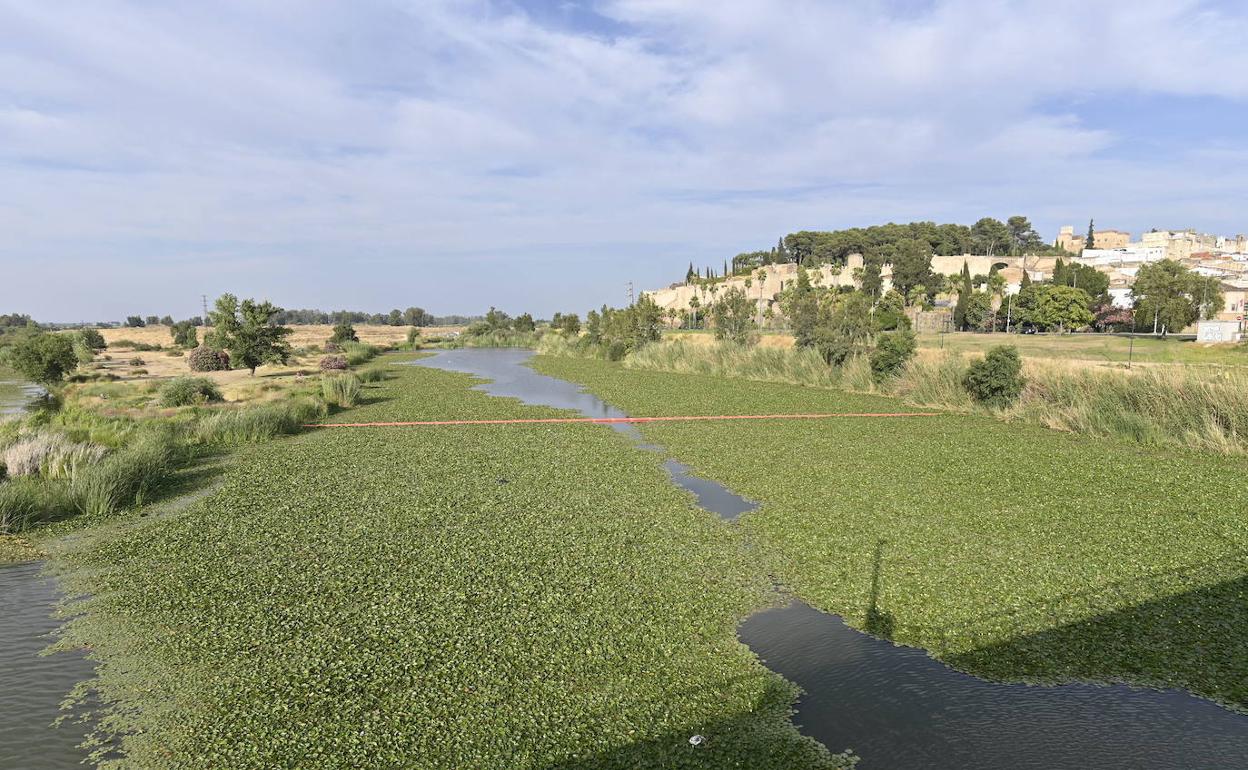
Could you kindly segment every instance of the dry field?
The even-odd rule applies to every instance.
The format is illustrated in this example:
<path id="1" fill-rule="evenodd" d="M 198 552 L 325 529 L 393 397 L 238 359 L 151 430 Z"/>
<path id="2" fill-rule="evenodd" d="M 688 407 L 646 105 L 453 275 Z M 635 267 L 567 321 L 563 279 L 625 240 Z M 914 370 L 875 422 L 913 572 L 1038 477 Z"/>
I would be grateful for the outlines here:
<path id="1" fill-rule="evenodd" d="M 118 340 L 128 340 L 153 345 L 169 346 L 172 340 L 168 326 L 152 325 L 139 328 L 108 328 L 99 330 L 110 347 Z M 370 325 L 360 324 L 353 326 L 361 342 L 370 344 L 385 345 L 406 342 L 409 326 Z M 294 348 L 323 345 L 332 333 L 332 325 L 293 325 L 289 341 Z M 460 331 L 462 327 L 423 327 L 422 336 L 429 337 Z M 210 328 L 200 326 L 197 335 L 201 341 Z"/>

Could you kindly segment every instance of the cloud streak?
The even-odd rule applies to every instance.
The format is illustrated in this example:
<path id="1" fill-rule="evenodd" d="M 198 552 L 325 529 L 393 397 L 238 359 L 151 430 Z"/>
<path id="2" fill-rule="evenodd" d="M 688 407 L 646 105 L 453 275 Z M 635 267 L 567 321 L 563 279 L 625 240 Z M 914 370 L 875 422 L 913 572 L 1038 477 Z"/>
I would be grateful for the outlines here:
<path id="1" fill-rule="evenodd" d="M 1149 118 L 1178 101 L 1232 122 L 1248 117 L 1248 53 L 1241 45 L 1248 18 L 1231 4 L 1146 0 L 1129 5 L 1059 1 L 794 2 L 778 13 L 774 3 L 752 1 L 617 0 L 565 8 L 563 15 L 513 2 L 201 3 L 47 3 L 0 1 L 0 300 L 5 309 L 51 319 L 117 318 L 137 311 L 190 315 L 202 292 L 268 295 L 282 304 L 384 308 L 417 304 L 438 312 L 477 312 L 489 304 L 542 313 L 622 300 L 624 281 L 654 286 L 678 277 L 688 260 L 710 263 L 774 241 L 783 231 L 919 218 L 962 221 L 1027 212 L 1044 230 L 1088 218 L 1126 229 L 1193 226 L 1234 233 L 1248 186 L 1246 143 L 1204 137 L 1197 120 L 1178 137 Z"/>

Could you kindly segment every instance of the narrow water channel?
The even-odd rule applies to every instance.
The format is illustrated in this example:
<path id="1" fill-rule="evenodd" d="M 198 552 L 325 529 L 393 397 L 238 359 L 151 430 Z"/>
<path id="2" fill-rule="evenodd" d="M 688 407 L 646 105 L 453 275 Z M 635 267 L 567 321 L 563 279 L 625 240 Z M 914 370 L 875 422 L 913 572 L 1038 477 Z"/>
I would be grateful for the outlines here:
<path id="1" fill-rule="evenodd" d="M 69 722 L 53 729 L 53 723 L 61 714 L 59 705 L 77 684 L 94 676 L 92 663 L 80 654 L 63 652 L 47 655 L 40 654 L 53 640 L 51 635 L 60 624 L 54 614 L 60 595 L 56 580 L 42 573 L 42 565 L 35 563 L 0 566 L 0 770 L 56 770 L 78 767 L 87 753 L 78 748 L 86 732 L 81 724 Z"/>
<path id="2" fill-rule="evenodd" d="M 7 416 L 20 414 L 33 401 L 46 394 L 46 390 L 40 386 L 32 383 L 15 380 L 4 379 L 0 376 L 0 420 Z"/>
<path id="3" fill-rule="evenodd" d="M 835 751 L 851 748 L 862 757 L 861 770 L 968 770 L 1090 768 L 1105 770 L 1220 768 L 1248 768 L 1248 718 L 1186 693 L 1079 684 L 1045 687 L 988 682 L 950 669 L 918 649 L 899 647 L 848 627 L 840 618 L 798 603 L 758 613 L 742 622 L 738 636 L 771 668 L 803 688 L 794 720 L 801 730 Z M 492 395 L 518 398 L 527 403 L 575 410 L 588 417 L 628 416 L 569 382 L 541 375 L 524 365 L 533 353 L 515 349 L 465 349 L 441 352 L 416 364 L 467 373 L 491 380 L 476 387 Z M 757 507 L 716 482 L 690 476 L 686 467 L 669 459 L 665 464 L 675 484 L 694 493 L 702 507 L 730 520 Z M 664 451 L 645 442 L 634 425 L 611 425 L 649 450 Z"/>

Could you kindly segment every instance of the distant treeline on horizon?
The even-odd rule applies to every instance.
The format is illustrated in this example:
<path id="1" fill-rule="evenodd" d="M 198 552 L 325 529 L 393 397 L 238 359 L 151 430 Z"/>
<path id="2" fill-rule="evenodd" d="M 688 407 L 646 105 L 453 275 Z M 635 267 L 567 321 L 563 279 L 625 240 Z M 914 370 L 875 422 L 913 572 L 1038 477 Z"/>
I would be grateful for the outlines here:
<path id="1" fill-rule="evenodd" d="M 340 310 L 328 312 L 317 309 L 298 309 L 282 310 L 273 318 L 279 325 L 327 325 L 346 321 L 351 323 L 402 326 L 457 326 L 466 325 L 483 319 L 482 315 L 458 315 L 434 316 L 421 308 L 410 307 L 402 311 L 395 309 L 385 313 L 370 313 L 363 311 Z M 27 314 L 0 314 L 0 328 L 35 326 L 46 328 L 117 327 L 139 328 L 151 325 L 171 325 L 175 322 L 172 316 L 130 316 L 124 321 L 74 322 L 37 322 Z M 185 319 L 196 326 L 205 325 L 205 320 L 201 315 Z"/>
<path id="2" fill-rule="evenodd" d="M 698 270 L 690 263 L 687 277 L 713 277 L 741 273 L 769 264 L 794 263 L 809 266 L 825 264 L 845 264 L 851 254 L 862 254 L 864 261 L 879 264 L 892 263 L 902 257 L 923 253 L 928 255 L 953 256 L 965 254 L 1002 255 L 1066 255 L 1065 251 L 1044 241 L 1026 216 L 1015 215 L 1003 222 L 991 217 L 984 217 L 971 226 L 923 221 L 900 224 L 892 223 L 827 231 L 800 231 L 786 235 L 773 248 L 741 253 L 723 263 L 722 272 L 717 273 L 713 266 Z"/>

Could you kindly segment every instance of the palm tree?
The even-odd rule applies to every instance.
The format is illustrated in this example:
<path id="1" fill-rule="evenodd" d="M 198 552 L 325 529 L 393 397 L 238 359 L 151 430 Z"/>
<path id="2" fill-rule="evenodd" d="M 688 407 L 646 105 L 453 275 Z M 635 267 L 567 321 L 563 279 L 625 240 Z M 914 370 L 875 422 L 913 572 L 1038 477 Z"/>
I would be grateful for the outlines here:
<path id="1" fill-rule="evenodd" d="M 759 268 L 754 276 L 758 279 L 760 289 L 758 302 L 759 308 L 759 325 L 762 326 L 762 306 L 764 289 L 768 276 L 767 271 L 763 268 Z"/>

